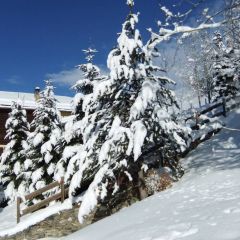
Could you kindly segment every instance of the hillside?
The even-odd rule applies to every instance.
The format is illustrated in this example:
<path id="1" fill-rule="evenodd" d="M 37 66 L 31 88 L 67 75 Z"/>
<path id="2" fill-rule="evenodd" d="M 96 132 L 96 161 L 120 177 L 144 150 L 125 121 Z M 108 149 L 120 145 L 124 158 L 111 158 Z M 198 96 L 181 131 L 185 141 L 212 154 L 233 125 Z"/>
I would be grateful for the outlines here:
<path id="1" fill-rule="evenodd" d="M 89 240 L 93 239 L 100 240 L 106 239 L 117 240 L 123 239 L 134 240 L 164 240 L 187 239 L 196 240 L 205 239 L 210 236 L 214 240 L 236 240 L 240 238 L 240 232 L 239 228 L 240 220 L 240 163 L 239 159 L 240 153 L 240 137 L 238 129 L 240 129 L 240 124 L 238 120 L 240 116 L 240 110 L 236 110 L 230 114 L 226 119 L 226 127 L 218 134 L 211 139 L 203 143 L 195 150 L 188 155 L 182 162 L 186 172 L 182 179 L 171 188 L 163 192 L 157 194 L 120 211 L 110 217 L 104 219 L 62 239 L 63 240 Z M 59 204 L 48 207 L 33 214 L 22 218 L 20 224 L 16 224 L 16 206 L 12 205 L 0 212 L 0 236 L 17 233 L 45 219 L 50 216 L 70 207 L 66 201 L 63 205 Z"/>
<path id="2" fill-rule="evenodd" d="M 182 239 L 201 240 L 210 238 L 212 240 L 236 240 L 240 239 L 240 163 L 240 136 L 239 131 L 234 131 L 223 129 L 220 133 L 210 140 L 202 144 L 183 161 L 186 171 L 185 176 L 170 189 L 155 195 L 135 204 L 129 208 L 125 209 L 114 215 L 98 222 L 63 239 L 66 240 L 120 240 L 124 239 L 133 240 L 169 240 Z M 226 127 L 240 129 L 240 111 L 238 110 L 231 114 L 227 119 Z"/>

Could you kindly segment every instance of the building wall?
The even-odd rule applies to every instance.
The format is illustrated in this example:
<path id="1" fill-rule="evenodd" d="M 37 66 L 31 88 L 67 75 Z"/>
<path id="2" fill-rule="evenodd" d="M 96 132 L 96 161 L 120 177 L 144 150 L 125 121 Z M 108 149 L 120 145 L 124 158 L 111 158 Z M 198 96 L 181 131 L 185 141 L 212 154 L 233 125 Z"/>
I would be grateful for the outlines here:
<path id="1" fill-rule="evenodd" d="M 72 112 L 70 111 L 60 111 L 62 117 L 66 117 L 72 115 Z"/>
<path id="2" fill-rule="evenodd" d="M 6 109 L 0 108 L 0 155 L 2 152 L 3 146 L 8 142 L 4 139 L 6 134 L 5 124 L 8 117 L 8 113 L 10 112 L 10 109 Z"/>
<path id="3" fill-rule="evenodd" d="M 5 139 L 6 133 L 5 125 L 7 118 L 8 120 L 8 115 L 11 110 L 10 108 L 0 108 L 0 155 L 2 152 L 5 144 L 6 145 L 8 141 L 9 140 Z M 33 119 L 33 110 L 27 110 L 27 118 L 28 122 L 31 122 Z"/>
<path id="4" fill-rule="evenodd" d="M 3 150 L 5 144 L 6 145 L 8 141 L 7 139 L 4 139 L 6 135 L 6 131 L 5 126 L 6 120 L 8 119 L 8 115 L 11 110 L 10 108 L 0 108 L 0 156 Z M 27 121 L 30 123 L 33 119 L 33 111 L 35 110 L 26 110 L 27 112 Z M 71 111 L 61 111 L 61 115 L 63 116 L 67 116 L 71 115 Z"/>

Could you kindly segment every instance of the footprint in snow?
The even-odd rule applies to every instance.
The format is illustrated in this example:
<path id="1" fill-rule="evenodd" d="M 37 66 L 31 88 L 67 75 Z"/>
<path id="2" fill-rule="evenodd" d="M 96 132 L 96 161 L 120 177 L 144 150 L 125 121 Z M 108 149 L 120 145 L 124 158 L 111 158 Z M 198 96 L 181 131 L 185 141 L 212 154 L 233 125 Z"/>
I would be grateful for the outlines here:
<path id="1" fill-rule="evenodd" d="M 154 238 L 151 240 L 164 240 L 168 239 L 175 240 L 189 236 L 196 234 L 199 231 L 198 228 L 191 228 L 191 229 L 184 231 L 178 231 L 174 230 L 160 237 Z"/>
<path id="2" fill-rule="evenodd" d="M 209 222 L 208 225 L 212 226 L 216 226 L 218 224 L 215 222 Z"/>
<path id="3" fill-rule="evenodd" d="M 231 208 L 225 209 L 223 212 L 226 214 L 236 213 L 240 213 L 240 209 L 239 208 L 235 208 L 233 207 Z"/>

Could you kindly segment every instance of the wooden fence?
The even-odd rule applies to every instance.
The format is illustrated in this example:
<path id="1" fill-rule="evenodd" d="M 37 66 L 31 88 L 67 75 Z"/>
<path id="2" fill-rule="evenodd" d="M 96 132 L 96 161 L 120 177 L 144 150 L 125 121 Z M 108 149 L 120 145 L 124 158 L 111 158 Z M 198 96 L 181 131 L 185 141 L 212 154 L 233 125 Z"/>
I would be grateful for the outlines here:
<path id="1" fill-rule="evenodd" d="M 212 118 L 222 115 L 226 117 L 227 113 L 234 109 L 238 107 L 240 107 L 240 95 L 238 95 L 233 98 L 226 98 L 221 100 L 223 101 L 214 104 L 199 112 L 184 120 L 187 121 L 191 119 L 195 121 L 194 125 L 190 126 L 192 130 L 199 130 L 200 126 L 211 121 L 209 118 Z M 221 127 L 219 128 L 210 130 L 204 137 L 202 136 L 199 137 L 190 143 L 190 145 L 181 155 L 182 158 L 186 156 L 189 152 L 197 147 L 200 143 L 205 141 L 210 138 L 214 134 L 218 133 L 221 129 Z M 209 113 L 215 109 L 219 110 L 213 112 L 210 117 L 206 119 L 200 120 L 200 116 L 204 114 Z M 232 103 L 228 103 L 232 100 L 234 100 L 234 102 Z M 222 110 L 219 109 L 218 108 L 222 107 Z"/>
<path id="2" fill-rule="evenodd" d="M 213 118 L 222 115 L 226 117 L 227 113 L 228 112 L 235 108 L 240 106 L 240 95 L 238 95 L 232 98 L 223 98 L 222 101 L 210 106 L 207 108 L 201 111 L 196 113 L 192 116 L 186 119 L 185 122 L 186 122 L 191 119 L 195 119 L 195 125 L 194 125 L 190 127 L 194 130 L 196 130 L 200 127 L 197 125 L 207 123 L 211 120 L 208 119 L 202 120 L 200 124 L 200 116 L 210 112 L 215 109 L 222 107 L 222 110 L 218 111 L 220 112 L 216 112 L 209 118 Z M 232 100 L 235 100 L 235 103 L 234 103 L 229 106 L 226 104 Z"/>
<path id="3" fill-rule="evenodd" d="M 56 181 L 40 189 L 36 190 L 36 191 L 25 196 L 25 201 L 32 200 L 43 193 L 44 192 L 59 186 L 61 190 L 60 193 L 50 196 L 50 197 L 39 202 L 26 208 L 21 211 L 20 206 L 20 205 L 23 201 L 19 196 L 17 199 L 17 223 L 21 222 L 20 221 L 20 217 L 29 213 L 31 213 L 43 207 L 48 205 L 51 202 L 56 200 L 61 199 L 62 204 L 65 198 L 67 189 L 65 189 L 64 184 L 64 178 L 62 177 L 60 181 L 61 182 L 58 182 Z"/>

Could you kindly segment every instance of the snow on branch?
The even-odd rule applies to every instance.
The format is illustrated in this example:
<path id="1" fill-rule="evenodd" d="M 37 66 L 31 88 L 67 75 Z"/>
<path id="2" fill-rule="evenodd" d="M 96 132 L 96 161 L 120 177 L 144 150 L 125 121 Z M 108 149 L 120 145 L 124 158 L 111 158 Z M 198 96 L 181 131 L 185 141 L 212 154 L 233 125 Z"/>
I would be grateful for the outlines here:
<path id="1" fill-rule="evenodd" d="M 161 12 L 164 14 L 165 18 L 165 22 L 163 23 L 159 21 L 158 20 L 158 25 L 162 27 L 163 26 L 169 26 L 175 22 L 176 22 L 180 24 L 184 24 L 183 23 L 194 10 L 195 9 L 199 7 L 205 0 L 200 0 L 196 2 L 192 3 L 194 2 L 187 0 L 183 1 L 183 0 L 177 4 L 172 6 L 174 8 L 180 9 L 184 2 L 191 6 L 190 7 L 190 8 L 186 10 L 187 11 L 181 13 L 177 10 L 176 14 L 172 11 L 171 11 L 165 6 L 161 4 L 159 4 Z"/>
<path id="2" fill-rule="evenodd" d="M 169 40 L 172 36 L 180 34 L 182 34 L 182 38 L 185 37 L 189 36 L 191 34 L 199 31 L 208 29 L 213 28 L 217 28 L 224 24 L 227 21 L 220 21 L 222 22 L 213 23 L 209 24 L 203 23 L 198 26 L 199 27 L 181 26 L 175 25 L 174 29 L 173 30 L 165 28 L 160 28 L 159 34 L 152 31 L 152 29 L 148 29 L 152 36 L 150 41 L 147 43 L 148 47 L 155 47 L 155 46 L 163 41 Z"/>

